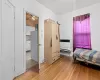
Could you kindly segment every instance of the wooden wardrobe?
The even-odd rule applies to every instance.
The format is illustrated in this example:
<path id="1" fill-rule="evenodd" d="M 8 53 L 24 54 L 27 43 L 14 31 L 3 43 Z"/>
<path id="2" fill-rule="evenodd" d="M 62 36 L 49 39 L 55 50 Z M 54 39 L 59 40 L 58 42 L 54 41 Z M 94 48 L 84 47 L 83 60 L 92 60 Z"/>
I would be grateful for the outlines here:
<path id="1" fill-rule="evenodd" d="M 59 25 L 55 22 L 52 20 L 48 19 L 44 21 L 44 56 L 45 62 L 49 63 L 50 64 L 51 64 L 56 61 L 56 60 L 60 58 L 60 36 L 59 29 Z"/>

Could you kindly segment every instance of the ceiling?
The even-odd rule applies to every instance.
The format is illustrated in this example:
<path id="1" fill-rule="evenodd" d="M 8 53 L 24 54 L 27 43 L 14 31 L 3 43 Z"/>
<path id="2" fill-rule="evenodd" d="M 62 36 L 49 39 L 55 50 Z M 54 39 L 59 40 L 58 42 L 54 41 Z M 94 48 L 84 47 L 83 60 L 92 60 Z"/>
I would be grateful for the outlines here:
<path id="1" fill-rule="evenodd" d="M 92 5 L 98 3 L 100 3 L 100 0 L 36 0 L 40 3 L 43 4 L 43 5 L 51 10 L 56 14 L 64 14 L 68 12 L 71 12 L 74 8 L 74 10 L 78 9 Z"/>
<path id="2" fill-rule="evenodd" d="M 26 15 L 26 25 L 33 27 L 35 27 L 36 24 L 38 24 L 38 17 L 36 16 L 34 16 L 27 12 Z"/>

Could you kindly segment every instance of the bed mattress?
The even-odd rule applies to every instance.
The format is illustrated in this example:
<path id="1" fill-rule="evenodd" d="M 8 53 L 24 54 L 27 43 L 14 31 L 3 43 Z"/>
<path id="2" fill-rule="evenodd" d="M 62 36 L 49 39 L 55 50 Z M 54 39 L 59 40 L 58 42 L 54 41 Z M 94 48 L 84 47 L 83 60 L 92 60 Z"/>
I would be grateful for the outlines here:
<path id="1" fill-rule="evenodd" d="M 88 62 L 89 60 L 91 62 L 100 64 L 100 51 L 93 50 L 83 49 L 77 48 L 74 52 L 74 57 L 77 58 L 81 59 Z"/>

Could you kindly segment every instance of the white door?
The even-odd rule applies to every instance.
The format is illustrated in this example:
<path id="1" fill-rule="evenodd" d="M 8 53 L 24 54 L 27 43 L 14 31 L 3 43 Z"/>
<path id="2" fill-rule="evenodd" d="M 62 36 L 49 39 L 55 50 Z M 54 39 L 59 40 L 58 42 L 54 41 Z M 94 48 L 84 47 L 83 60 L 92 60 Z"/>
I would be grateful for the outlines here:
<path id="1" fill-rule="evenodd" d="M 7 0 L 2 0 L 2 46 L 1 61 L 1 66 L 2 70 L 1 73 L 2 71 L 1 77 L 2 75 L 2 80 L 13 80 L 14 76 L 14 56 L 15 50 L 14 52 L 15 48 L 15 44 L 14 46 L 15 42 L 14 37 L 15 36 L 15 32 L 13 31 L 15 31 L 14 24 L 15 24 L 14 19 L 14 6 Z"/>
<path id="2" fill-rule="evenodd" d="M 39 60 L 38 47 L 39 46 L 38 43 L 38 34 L 37 33 L 39 32 L 35 31 L 32 31 L 31 34 L 31 49 L 32 59 L 36 61 L 37 63 Z"/>

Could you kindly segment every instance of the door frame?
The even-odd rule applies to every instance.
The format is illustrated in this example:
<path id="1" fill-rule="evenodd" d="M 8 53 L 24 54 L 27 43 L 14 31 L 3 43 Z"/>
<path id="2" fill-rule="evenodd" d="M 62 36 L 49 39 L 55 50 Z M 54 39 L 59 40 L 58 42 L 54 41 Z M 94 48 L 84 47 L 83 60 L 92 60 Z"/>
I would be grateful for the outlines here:
<path id="1" fill-rule="evenodd" d="M 24 8 L 23 9 L 23 66 L 25 73 L 26 71 L 26 14 L 27 12 L 33 15 L 38 17 L 38 20 L 39 18 L 40 17 L 34 14 L 35 13 L 30 12 Z M 40 32 L 39 24 L 39 19 L 38 21 L 38 44 L 37 42 L 38 48 L 38 59 L 39 59 L 40 54 L 39 56 L 40 51 L 39 47 L 40 48 L 39 40 L 40 40 L 39 34 Z M 39 64 L 39 70 L 40 68 L 40 62 L 38 62 Z M 38 61 L 39 61 L 40 60 L 38 60 Z"/>

